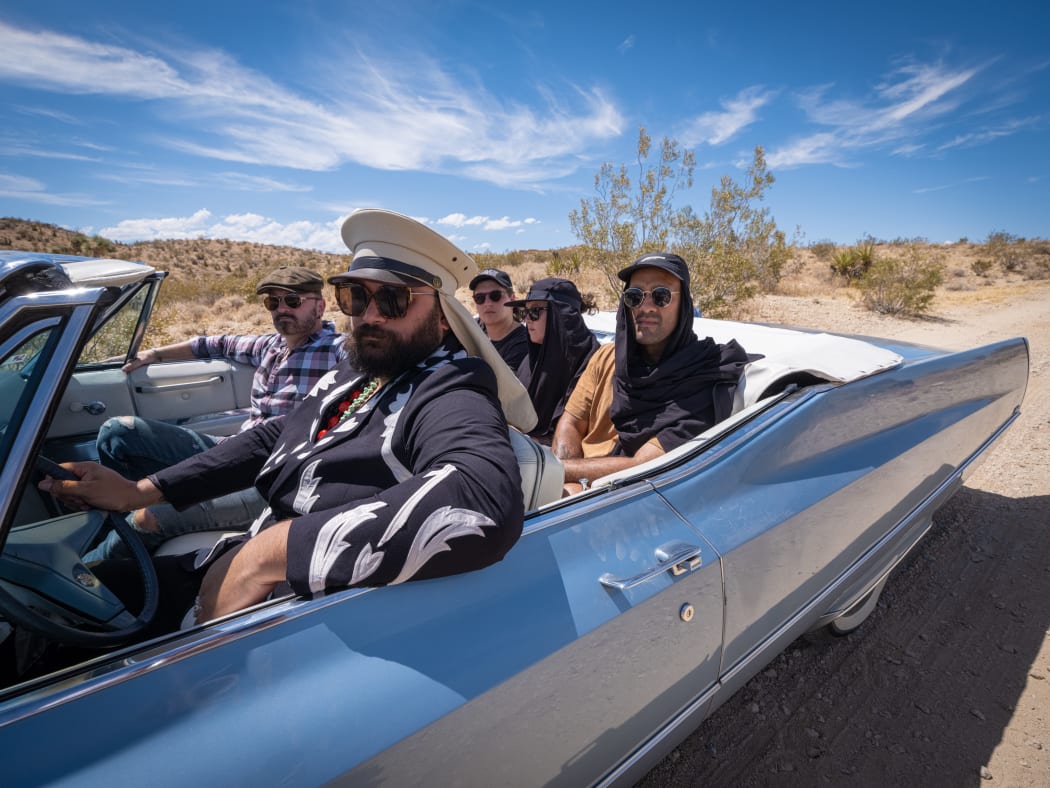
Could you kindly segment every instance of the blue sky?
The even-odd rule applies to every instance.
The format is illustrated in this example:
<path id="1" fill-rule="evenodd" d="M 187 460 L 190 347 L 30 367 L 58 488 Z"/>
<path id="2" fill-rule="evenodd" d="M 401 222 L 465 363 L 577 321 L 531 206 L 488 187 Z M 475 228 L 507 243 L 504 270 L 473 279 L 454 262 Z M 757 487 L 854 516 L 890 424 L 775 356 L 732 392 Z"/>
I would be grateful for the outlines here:
<path id="1" fill-rule="evenodd" d="M 560 247 L 575 243 L 567 214 L 594 193 L 593 178 L 602 162 L 633 163 L 640 125 L 656 139 L 670 135 L 696 154 L 695 187 L 677 199 L 702 213 L 722 174 L 740 181 L 756 145 L 763 146 L 776 181 L 765 200 L 780 228 L 807 241 L 927 237 L 930 241 L 981 240 L 997 229 L 1025 237 L 1050 237 L 1050 12 L 1045 2 L 765 2 L 525 3 L 324 1 L 151 3 L 15 0 L 0 10 L 0 215 L 44 221 L 121 241 L 212 236 L 343 252 L 338 225 L 356 207 L 383 207 L 422 219 L 469 251 Z"/>

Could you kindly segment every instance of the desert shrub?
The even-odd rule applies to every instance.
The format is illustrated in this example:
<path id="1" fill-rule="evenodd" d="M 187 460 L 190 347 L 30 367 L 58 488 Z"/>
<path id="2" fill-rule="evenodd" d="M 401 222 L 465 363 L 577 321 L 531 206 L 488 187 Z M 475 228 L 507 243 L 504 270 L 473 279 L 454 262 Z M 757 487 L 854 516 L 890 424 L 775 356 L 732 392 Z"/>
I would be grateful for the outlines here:
<path id="1" fill-rule="evenodd" d="M 846 279 L 848 284 L 852 284 L 862 279 L 873 265 L 875 258 L 875 241 L 869 237 L 860 241 L 857 245 L 838 252 L 833 256 L 830 266 L 833 273 Z"/>
<path id="2" fill-rule="evenodd" d="M 577 248 L 566 252 L 552 251 L 550 261 L 546 264 L 545 269 L 547 276 L 572 279 L 578 276 L 586 261 L 583 253 Z"/>
<path id="3" fill-rule="evenodd" d="M 810 249 L 816 258 L 823 262 L 831 262 L 837 250 L 836 244 L 829 240 L 821 240 L 811 244 Z"/>
<path id="4" fill-rule="evenodd" d="M 919 315 L 927 312 L 932 305 L 936 289 L 944 280 L 944 265 L 939 259 L 926 255 L 916 245 L 904 249 L 900 256 L 887 256 L 874 260 L 866 273 L 858 282 L 864 305 L 873 311 L 885 314 Z"/>
<path id="5" fill-rule="evenodd" d="M 970 269 L 976 275 L 982 277 L 987 277 L 989 274 L 994 264 L 992 261 L 984 258 L 980 258 L 971 262 Z"/>
<path id="6" fill-rule="evenodd" d="M 987 251 L 1004 272 L 1010 273 L 1018 271 L 1023 266 L 1023 252 L 1021 240 L 1015 235 L 1002 231 L 992 231 L 986 241 Z"/>

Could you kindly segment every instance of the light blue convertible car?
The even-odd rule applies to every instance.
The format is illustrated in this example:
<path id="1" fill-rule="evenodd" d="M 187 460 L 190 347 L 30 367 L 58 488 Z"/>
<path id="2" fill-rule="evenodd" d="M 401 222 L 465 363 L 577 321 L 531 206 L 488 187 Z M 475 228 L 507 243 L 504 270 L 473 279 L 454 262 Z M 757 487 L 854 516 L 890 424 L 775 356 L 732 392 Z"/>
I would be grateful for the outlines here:
<path id="1" fill-rule="evenodd" d="M 123 645 L 136 621 L 78 558 L 110 528 L 105 512 L 67 512 L 34 486 L 47 462 L 93 457 L 95 433 L 106 417 L 130 413 L 194 424 L 205 432 L 233 432 L 248 398 L 252 370 L 213 360 L 154 365 L 124 375 L 120 363 L 137 349 L 164 274 L 139 263 L 8 252 L 0 256 L 0 744 L 5 785 L 420 785 L 630 784 L 792 641 L 810 629 L 851 632 L 869 615 L 893 567 L 926 532 L 932 517 L 1018 415 L 1028 378 L 1028 345 L 1020 338 L 962 352 L 697 318 L 696 331 L 722 341 L 732 338 L 764 358 L 748 367 L 732 417 L 657 461 L 596 481 L 586 493 L 560 499 L 562 468 L 548 451 L 515 433 L 527 510 L 524 535 L 502 563 L 475 573 L 384 588 L 335 592 L 318 598 L 281 597 L 216 622 L 135 645 Z M 44 654 L 63 656 L 61 669 L 40 670 Z M 608 337 L 612 316 L 599 314 L 591 327 Z M 193 545 L 168 543 L 161 550 L 185 551 Z"/>

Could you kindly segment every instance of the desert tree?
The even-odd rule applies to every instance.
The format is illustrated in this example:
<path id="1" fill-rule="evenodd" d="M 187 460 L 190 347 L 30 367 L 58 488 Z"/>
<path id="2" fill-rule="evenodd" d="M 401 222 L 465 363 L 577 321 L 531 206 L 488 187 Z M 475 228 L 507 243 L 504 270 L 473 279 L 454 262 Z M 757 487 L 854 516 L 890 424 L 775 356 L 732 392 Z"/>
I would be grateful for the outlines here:
<path id="1" fill-rule="evenodd" d="M 620 285 L 615 273 L 643 253 L 670 248 L 678 212 L 674 207 L 674 199 L 677 193 L 692 186 L 695 155 L 683 149 L 676 140 L 665 137 L 660 144 L 658 161 L 651 162 L 650 158 L 654 153 L 651 138 L 642 126 L 637 143 L 637 175 L 633 183 L 626 164 L 603 163 L 594 178 L 595 197 L 581 200 L 579 209 L 571 211 L 569 218 L 571 228 L 592 255 L 592 263 L 605 275 L 612 292 L 618 293 Z"/>

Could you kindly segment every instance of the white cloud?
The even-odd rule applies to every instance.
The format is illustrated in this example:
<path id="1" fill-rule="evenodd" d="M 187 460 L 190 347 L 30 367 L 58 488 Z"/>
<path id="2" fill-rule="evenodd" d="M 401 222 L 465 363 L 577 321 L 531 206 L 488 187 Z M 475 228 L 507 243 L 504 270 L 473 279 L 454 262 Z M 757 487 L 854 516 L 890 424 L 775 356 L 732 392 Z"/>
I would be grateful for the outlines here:
<path id="1" fill-rule="evenodd" d="M 479 227 L 485 231 L 497 231 L 521 227 L 525 225 L 537 224 L 538 220 L 532 217 L 521 220 L 513 220 L 506 216 L 496 219 L 485 216 L 476 215 L 468 218 L 464 213 L 453 213 L 436 220 L 434 224 L 453 227 L 459 229 L 466 227 Z"/>
<path id="2" fill-rule="evenodd" d="M 340 229 L 345 216 L 329 222 L 298 221 L 285 224 L 271 218 L 251 213 L 233 214 L 217 219 L 206 209 L 201 209 L 189 216 L 179 217 L 130 219 L 99 230 L 99 234 L 116 241 L 129 242 L 168 239 L 217 238 L 311 249 L 345 254 L 346 248 L 341 240 Z"/>
<path id="3" fill-rule="evenodd" d="M 480 225 L 487 221 L 488 217 L 479 216 L 469 217 L 462 213 L 453 213 L 439 219 L 435 220 L 435 224 L 441 225 L 445 225 L 457 228 L 468 226 Z"/>
<path id="4" fill-rule="evenodd" d="M 636 42 L 636 36 L 633 34 L 627 36 L 624 40 L 618 47 L 619 54 L 624 54 L 635 46 Z"/>
<path id="5" fill-rule="evenodd" d="M 521 226 L 522 221 L 512 220 L 508 217 L 505 216 L 499 219 L 491 219 L 485 222 L 483 230 L 502 230 Z"/>
<path id="6" fill-rule="evenodd" d="M 734 98 L 720 102 L 724 110 L 720 112 L 706 112 L 686 122 L 677 135 L 680 142 L 688 149 L 701 144 L 716 145 L 726 142 L 758 119 L 758 110 L 770 102 L 776 94 L 757 85 L 743 90 Z"/>
<path id="7" fill-rule="evenodd" d="M 168 146 L 189 154 L 227 161 L 311 170 L 332 170 L 349 161 L 378 169 L 455 173 L 508 186 L 531 187 L 577 170 L 594 144 L 620 135 L 625 121 L 617 107 L 598 89 L 577 89 L 567 97 L 557 97 L 541 85 L 536 91 L 538 100 L 533 106 L 489 92 L 483 85 L 454 78 L 436 61 L 419 54 L 400 54 L 380 63 L 350 46 L 341 46 L 336 54 L 318 51 L 311 83 L 323 102 L 298 93 L 238 63 L 221 50 L 177 50 L 164 42 L 102 43 L 48 31 L 29 31 L 0 21 L 0 81 L 63 94 L 96 94 L 123 101 L 152 101 L 166 120 L 183 124 L 163 140 Z"/>

